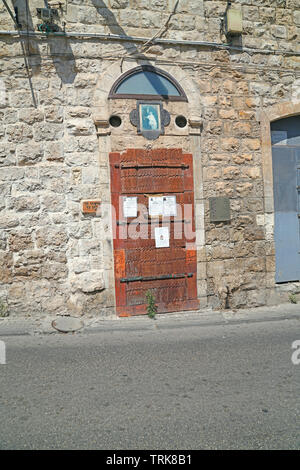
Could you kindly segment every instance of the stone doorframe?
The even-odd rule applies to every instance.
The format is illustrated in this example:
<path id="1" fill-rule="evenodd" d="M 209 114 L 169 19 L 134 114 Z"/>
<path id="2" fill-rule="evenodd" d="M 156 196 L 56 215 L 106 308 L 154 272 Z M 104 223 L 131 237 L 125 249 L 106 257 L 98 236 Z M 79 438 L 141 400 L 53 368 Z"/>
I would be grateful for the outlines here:
<path id="1" fill-rule="evenodd" d="M 258 119 L 261 123 L 262 156 L 263 185 L 264 187 L 264 206 L 265 222 L 266 236 L 269 241 L 274 240 L 273 232 L 274 224 L 274 211 L 273 188 L 272 156 L 271 133 L 271 123 L 274 121 L 300 114 L 300 101 L 295 101 L 291 102 L 284 102 L 267 108 L 259 113 Z"/>
<path id="2" fill-rule="evenodd" d="M 263 220 L 258 220 L 257 223 L 265 226 L 265 240 L 271 244 L 272 248 L 269 253 L 274 253 L 274 210 L 273 187 L 272 151 L 271 136 L 271 123 L 274 121 L 300 114 L 300 101 L 295 100 L 291 102 L 285 102 L 271 106 L 258 113 L 258 119 L 261 123 L 262 161 L 263 182 L 264 192 L 264 213 Z M 271 256 L 267 256 L 267 260 L 270 259 L 270 268 L 267 267 L 267 287 L 271 288 L 275 286 L 277 291 L 281 286 L 275 284 L 275 273 L 274 254 Z M 300 282 L 296 285 L 300 287 Z"/>
<path id="3" fill-rule="evenodd" d="M 197 281 L 198 297 L 200 300 L 200 307 L 205 307 L 207 303 L 206 272 L 205 242 L 204 221 L 204 206 L 202 172 L 201 151 L 200 143 L 202 126 L 202 108 L 201 104 L 200 93 L 188 74 L 178 66 L 174 66 L 164 65 L 163 68 L 180 83 L 184 89 L 188 99 L 189 112 L 188 119 L 190 140 L 191 144 L 191 152 L 193 155 L 194 175 L 195 219 L 197 235 Z M 108 95 L 113 84 L 124 72 L 138 66 L 143 65 L 145 61 L 129 60 L 131 61 L 119 61 L 111 65 L 99 78 L 94 91 L 92 113 L 97 132 L 99 147 L 99 167 L 104 169 L 109 175 L 109 155 L 111 148 Z M 106 236 L 103 243 L 104 257 L 106 261 L 104 275 L 105 288 L 109 290 L 109 298 L 115 298 L 115 287 L 112 238 Z M 110 180 L 107 185 L 103 190 L 101 195 L 102 203 L 110 203 Z M 112 234 L 112 227 L 107 227 L 107 234 Z M 116 304 L 114 299 L 114 308 Z M 152 65 L 155 66 L 154 60 Z"/>

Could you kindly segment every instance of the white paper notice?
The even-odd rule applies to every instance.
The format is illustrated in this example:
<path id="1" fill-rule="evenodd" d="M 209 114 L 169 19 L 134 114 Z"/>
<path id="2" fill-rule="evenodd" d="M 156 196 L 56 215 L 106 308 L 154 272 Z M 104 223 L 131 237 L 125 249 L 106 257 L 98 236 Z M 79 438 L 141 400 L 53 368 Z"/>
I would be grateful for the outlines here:
<path id="1" fill-rule="evenodd" d="M 160 197 L 156 197 L 152 196 L 153 197 L 149 197 L 149 215 L 152 216 L 156 216 L 163 215 L 163 197 L 159 196 Z"/>
<path id="2" fill-rule="evenodd" d="M 123 197 L 123 211 L 124 217 L 137 217 L 137 197 Z"/>
<path id="3" fill-rule="evenodd" d="M 155 244 L 156 248 L 165 247 L 169 247 L 169 228 L 167 227 L 155 227 Z"/>
<path id="4" fill-rule="evenodd" d="M 163 196 L 163 215 L 166 216 L 172 217 L 177 215 L 176 198 L 176 196 Z"/>

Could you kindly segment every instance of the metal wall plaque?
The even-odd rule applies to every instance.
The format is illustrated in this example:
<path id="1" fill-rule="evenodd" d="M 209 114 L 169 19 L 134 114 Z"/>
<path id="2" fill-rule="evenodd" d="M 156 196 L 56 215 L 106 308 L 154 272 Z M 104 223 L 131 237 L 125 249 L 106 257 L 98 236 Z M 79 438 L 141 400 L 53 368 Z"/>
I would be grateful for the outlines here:
<path id="1" fill-rule="evenodd" d="M 231 220 L 230 211 L 230 201 L 228 197 L 211 197 L 213 198 L 209 198 L 210 220 L 210 222 L 216 222 L 229 221 Z"/>

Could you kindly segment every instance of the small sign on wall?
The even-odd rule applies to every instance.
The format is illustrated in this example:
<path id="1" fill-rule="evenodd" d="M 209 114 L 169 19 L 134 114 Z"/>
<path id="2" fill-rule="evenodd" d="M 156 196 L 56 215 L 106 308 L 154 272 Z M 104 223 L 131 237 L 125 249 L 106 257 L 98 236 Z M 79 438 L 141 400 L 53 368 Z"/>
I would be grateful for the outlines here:
<path id="1" fill-rule="evenodd" d="M 99 215 L 100 208 L 101 202 L 100 200 L 84 200 L 86 201 L 82 201 L 82 213 L 85 214 L 90 214 Z"/>

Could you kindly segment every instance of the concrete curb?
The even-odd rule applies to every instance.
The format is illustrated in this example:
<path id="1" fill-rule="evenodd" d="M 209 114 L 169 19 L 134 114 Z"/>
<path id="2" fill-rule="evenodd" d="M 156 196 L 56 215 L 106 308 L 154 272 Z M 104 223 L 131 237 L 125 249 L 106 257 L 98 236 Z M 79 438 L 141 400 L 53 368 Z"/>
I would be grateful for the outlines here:
<path id="1" fill-rule="evenodd" d="M 76 331 L 72 328 L 69 332 L 60 332 L 53 328 L 52 322 L 60 317 L 58 316 L 47 316 L 39 318 L 33 318 L 29 316 L 19 317 L 8 317 L 0 319 L 0 337 L 5 336 L 15 336 L 49 334 L 83 334 L 96 333 L 102 331 L 128 331 L 151 330 L 159 330 L 171 328 L 182 328 L 198 326 L 206 326 L 248 323 L 270 321 L 280 321 L 292 319 L 296 319 L 300 320 L 300 305 L 294 304 L 281 304 L 281 305 L 269 307 L 260 307 L 235 311 L 225 310 L 221 311 L 205 310 L 194 312 L 180 312 L 165 314 L 158 314 L 155 320 L 149 319 L 147 316 L 120 318 L 116 316 L 80 318 L 84 326 Z"/>

